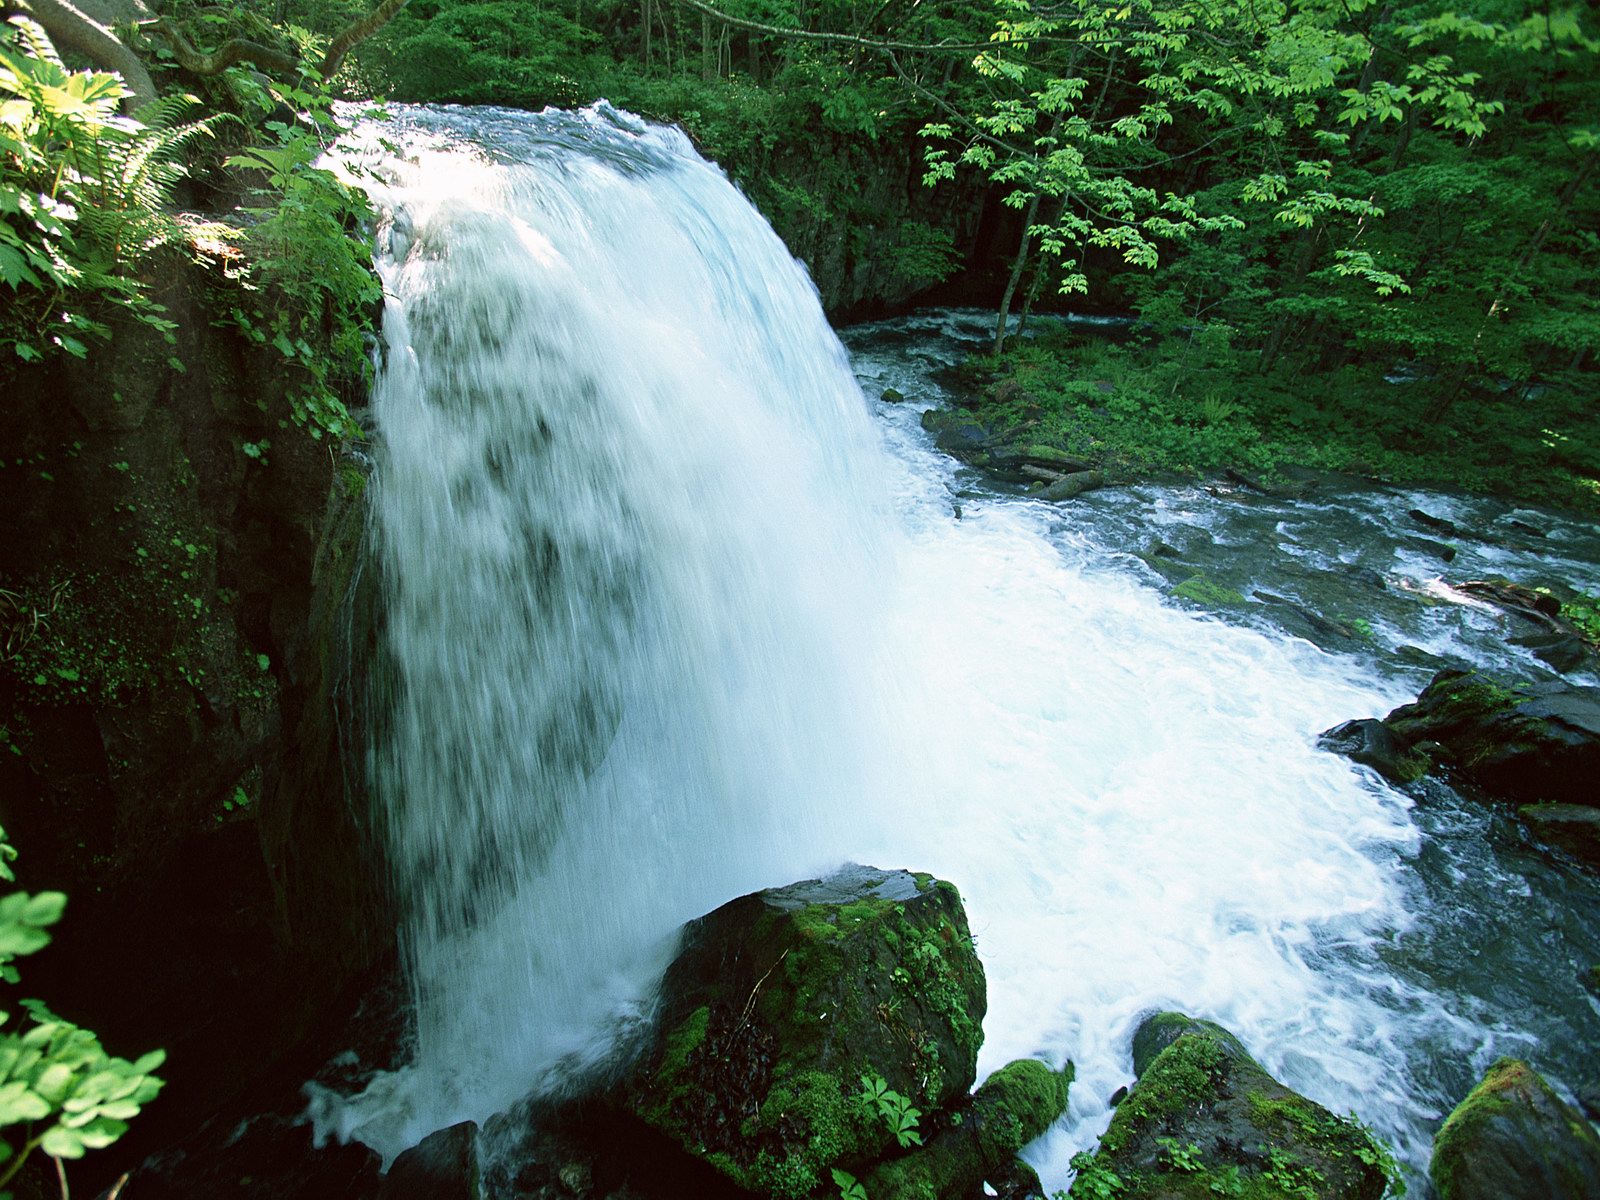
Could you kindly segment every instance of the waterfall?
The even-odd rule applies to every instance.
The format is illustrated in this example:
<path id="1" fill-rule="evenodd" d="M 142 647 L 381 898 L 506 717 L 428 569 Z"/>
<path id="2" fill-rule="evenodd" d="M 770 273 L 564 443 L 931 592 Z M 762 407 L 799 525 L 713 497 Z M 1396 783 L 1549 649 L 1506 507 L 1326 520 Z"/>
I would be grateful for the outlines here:
<path id="1" fill-rule="evenodd" d="M 1280 635 L 1182 611 L 1109 561 L 1091 528 L 1099 499 L 1062 509 L 995 492 L 930 449 L 908 404 L 876 423 L 810 282 L 759 215 L 683 135 L 598 106 L 577 114 L 401 108 L 374 153 L 388 311 L 371 415 L 377 433 L 370 520 L 387 594 L 372 775 L 403 915 L 402 948 L 416 1019 L 410 1061 L 353 1096 L 317 1095 L 311 1108 L 320 1132 L 361 1139 L 391 1158 L 436 1129 L 582 1084 L 645 1019 L 680 924 L 754 888 L 806 879 L 848 859 L 935 871 L 962 888 L 991 992 L 982 1071 L 1024 1054 L 1078 1063 L 1071 1112 L 1029 1155 L 1053 1190 L 1110 1119 L 1109 1097 L 1130 1078 L 1129 1039 L 1143 1012 L 1172 1007 L 1222 1021 L 1280 1078 L 1339 1112 L 1357 1111 L 1421 1168 L 1433 1124 L 1495 1053 L 1585 1041 L 1589 1008 L 1543 1011 L 1540 989 L 1463 972 L 1490 913 L 1542 964 L 1503 978 L 1554 979 L 1570 966 L 1515 931 L 1542 928 L 1558 910 L 1450 832 L 1450 814 L 1428 816 L 1443 836 L 1425 842 L 1411 799 L 1315 746 L 1316 732 L 1348 717 L 1382 714 L 1409 690 L 1363 665 Z M 1108 517 L 1136 527 L 1157 505 L 1136 496 Z M 1178 488 L 1163 520 L 1201 521 Z"/>
<path id="2" fill-rule="evenodd" d="M 382 133 L 404 149 L 383 161 L 385 356 L 371 404 L 378 452 L 370 509 L 386 585 L 384 645 L 393 667 L 371 765 L 404 919 L 403 956 L 417 1016 L 414 1062 L 321 1118 L 391 1156 L 439 1126 L 490 1115 L 526 1095 L 579 1078 L 641 1014 L 680 924 L 736 895 L 829 867 L 869 794 L 863 676 L 876 620 L 870 584 L 888 516 L 866 406 L 809 280 L 759 215 L 678 131 L 646 126 L 603 105 L 578 114 L 408 109 Z"/>

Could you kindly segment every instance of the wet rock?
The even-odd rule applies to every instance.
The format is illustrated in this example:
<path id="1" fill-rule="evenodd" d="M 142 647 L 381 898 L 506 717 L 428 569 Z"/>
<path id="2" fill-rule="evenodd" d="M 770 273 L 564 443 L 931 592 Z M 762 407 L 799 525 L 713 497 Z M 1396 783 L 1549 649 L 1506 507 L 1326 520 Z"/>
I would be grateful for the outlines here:
<path id="1" fill-rule="evenodd" d="M 393 1163 L 376 1195 L 375 1200 L 479 1200 L 481 1193 L 477 1143 L 478 1127 L 474 1122 L 463 1122 L 432 1134 L 417 1145 L 401 1154 Z"/>
<path id="2" fill-rule="evenodd" d="M 986 428 L 969 415 L 960 411 L 930 409 L 924 411 L 921 418 L 921 428 L 935 435 L 935 448 L 958 457 L 968 456 L 980 452 L 988 443 L 990 436 Z"/>
<path id="3" fill-rule="evenodd" d="M 1542 844 L 1557 848 L 1594 867 L 1600 868 L 1600 807 L 1570 804 L 1545 804 L 1519 807 L 1518 815 L 1533 837 Z"/>
<path id="4" fill-rule="evenodd" d="M 1542 1077 L 1525 1062 L 1508 1058 L 1499 1060 L 1445 1122 L 1436 1135 L 1430 1173 L 1441 1200 L 1586 1200 L 1600 1195 L 1600 1139 L 1581 1116 L 1559 1098 Z"/>
<path id="5" fill-rule="evenodd" d="M 1037 1194 L 1038 1178 L 1015 1158 L 1019 1149 L 1042 1134 L 1066 1109 L 1072 1068 L 1059 1073 L 1034 1060 L 1018 1060 L 997 1071 L 979 1089 L 957 1123 L 941 1131 L 919 1150 L 879 1166 L 864 1180 L 866 1193 L 873 1200 L 925 1200 L 929 1197 L 969 1197 L 987 1182 L 995 1194 Z M 1009 1181 L 1007 1193 L 1002 1193 L 998 1181 Z"/>
<path id="6" fill-rule="evenodd" d="M 829 1182 L 832 1167 L 861 1175 L 898 1145 L 885 1105 L 918 1109 L 918 1130 L 928 1130 L 972 1087 L 986 1006 L 985 982 L 957 890 L 928 876 L 854 866 L 828 877 L 741 897 L 686 927 L 684 948 L 666 975 L 657 1039 L 618 1091 L 617 1102 L 669 1145 L 709 1166 L 726 1181 L 762 1195 L 798 1198 Z"/>
<path id="7" fill-rule="evenodd" d="M 1447 519 L 1436 517 L 1421 510 L 1413 509 L 1407 514 L 1411 521 L 1421 527 L 1446 536 L 1459 538 L 1465 535 L 1459 527 Z"/>
<path id="8" fill-rule="evenodd" d="M 1428 539 L 1416 537 L 1403 537 L 1398 540 L 1398 546 L 1430 556 L 1447 563 L 1453 561 L 1457 553 L 1454 547 Z"/>
<path id="9" fill-rule="evenodd" d="M 1575 634 L 1556 632 L 1542 632 L 1508 638 L 1508 643 L 1525 648 L 1556 671 L 1565 674 L 1584 669 L 1595 660 L 1595 650 L 1582 637 Z"/>
<path id="10" fill-rule="evenodd" d="M 1136 1033 L 1133 1050 L 1137 1082 L 1117 1109 L 1094 1157 L 1080 1172 L 1070 1195 L 1078 1200 L 1103 1194 L 1099 1189 L 1113 1173 L 1123 1185 L 1115 1194 L 1128 1200 L 1215 1195 L 1310 1200 L 1378 1200 L 1386 1188 L 1387 1151 L 1356 1123 L 1337 1116 L 1280 1084 L 1255 1062 L 1232 1034 L 1216 1024 L 1169 1012 L 1150 1017 Z"/>
<path id="11" fill-rule="evenodd" d="M 1600 690 L 1556 682 L 1508 687 L 1479 673 L 1446 671 L 1438 673 L 1414 704 L 1395 709 L 1383 722 L 1407 746 L 1438 742 L 1451 769 L 1490 794 L 1522 804 L 1543 803 L 1600 803 L 1592 782 L 1600 776 Z"/>
<path id="12" fill-rule="evenodd" d="M 1049 485 L 1039 493 L 1039 498 L 1049 501 L 1058 501 L 1073 498 L 1085 492 L 1104 487 L 1107 481 L 1104 473 L 1097 470 L 1087 470 L 1068 475 L 1056 482 Z"/>
<path id="13" fill-rule="evenodd" d="M 894 404 L 902 403 L 905 399 L 905 395 L 896 388 L 890 387 L 884 389 L 880 395 L 880 399 L 882 402 Z"/>
<path id="14" fill-rule="evenodd" d="M 1348 721 L 1319 735 L 1318 745 L 1374 769 L 1393 784 L 1409 784 L 1423 777 L 1431 764 L 1427 756 L 1412 749 L 1398 738 L 1382 721 L 1374 719 Z"/>
<path id="15" fill-rule="evenodd" d="M 1523 805 L 1543 803 L 1589 805 L 1600 803 L 1592 781 L 1600 777 L 1600 689 L 1554 682 L 1508 686 L 1475 672 L 1440 671 L 1414 703 L 1394 710 L 1380 722 L 1394 740 L 1380 744 L 1368 726 L 1362 728 L 1358 739 L 1349 722 L 1323 735 L 1331 749 L 1373 751 L 1375 768 L 1385 761 L 1401 765 L 1401 778 L 1412 775 L 1415 763 L 1407 754 L 1427 754 L 1433 766 L 1443 766 L 1492 796 Z"/>

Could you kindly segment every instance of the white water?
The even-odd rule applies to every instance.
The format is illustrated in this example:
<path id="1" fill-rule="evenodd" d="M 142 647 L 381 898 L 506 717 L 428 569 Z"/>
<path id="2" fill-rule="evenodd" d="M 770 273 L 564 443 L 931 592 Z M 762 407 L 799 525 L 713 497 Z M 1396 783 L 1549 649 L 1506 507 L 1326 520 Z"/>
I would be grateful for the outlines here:
<path id="1" fill-rule="evenodd" d="M 1400 875 L 1419 842 L 1405 799 L 1312 744 L 1319 729 L 1390 707 L 1402 694 L 1305 645 L 1187 614 L 1101 564 L 1043 505 L 994 499 L 951 513 L 944 462 L 904 420 L 879 433 L 807 280 L 757 214 L 680 136 L 609 114 L 528 116 L 471 110 L 403 116 L 404 158 L 389 161 L 386 362 L 372 407 L 381 449 L 374 502 L 398 687 L 374 764 L 408 923 L 404 934 L 419 1026 L 414 1062 L 352 1098 L 318 1097 L 318 1125 L 393 1155 L 433 1130 L 578 1078 L 644 1010 L 679 923 L 753 888 L 801 879 L 847 859 L 934 871 L 961 887 L 990 981 L 983 1070 L 1030 1053 L 1078 1064 L 1071 1113 L 1031 1154 L 1051 1187 L 1108 1121 L 1107 1097 L 1129 1077 L 1128 1041 L 1141 1013 L 1168 1006 L 1221 1020 L 1284 1079 L 1338 1111 L 1356 1110 L 1421 1162 L 1435 1106 L 1407 1075 L 1408 1053 L 1484 1055 L 1487 1035 L 1445 998 L 1389 971 L 1380 952 L 1410 925 Z"/>

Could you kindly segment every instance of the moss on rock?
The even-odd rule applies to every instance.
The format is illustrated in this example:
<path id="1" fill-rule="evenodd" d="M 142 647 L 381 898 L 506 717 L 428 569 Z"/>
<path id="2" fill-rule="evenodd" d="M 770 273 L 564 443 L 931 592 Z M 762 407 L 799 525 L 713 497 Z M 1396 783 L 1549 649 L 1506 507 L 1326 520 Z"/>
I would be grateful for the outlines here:
<path id="1" fill-rule="evenodd" d="M 1430 1172 L 1440 1200 L 1577 1200 L 1600 1195 L 1600 1139 L 1581 1115 L 1564 1103 L 1543 1078 L 1524 1061 L 1502 1057 L 1444 1122 L 1436 1136 Z"/>
<path id="2" fill-rule="evenodd" d="M 666 976 L 658 1041 L 622 1090 L 621 1102 L 641 1120 L 740 1187 L 768 1196 L 799 1197 L 828 1182 L 833 1165 L 863 1167 L 897 1146 L 896 1130 L 872 1092 L 901 1097 L 925 1122 L 963 1097 L 973 1082 L 986 1004 L 984 982 L 957 889 L 930 876 L 850 867 L 831 877 L 742 897 L 687 927 L 684 949 Z"/>
<path id="3" fill-rule="evenodd" d="M 1323 734 L 1323 745 L 1370 764 L 1396 781 L 1410 782 L 1432 767 L 1443 767 L 1492 796 L 1519 804 L 1555 803 L 1594 805 L 1593 779 L 1600 776 L 1600 689 L 1558 682 L 1510 685 L 1475 672 L 1439 671 L 1414 703 L 1393 710 L 1382 722 L 1351 722 Z"/>
<path id="4" fill-rule="evenodd" d="M 983 1183 L 1009 1176 L 1018 1150 L 1044 1133 L 1066 1109 L 1073 1072 L 1071 1064 L 1059 1072 L 1036 1060 L 1016 1060 L 992 1074 L 978 1090 L 958 1122 L 941 1131 L 924 1148 L 878 1166 L 864 1182 L 870 1200 L 939 1200 L 974 1195 Z"/>
<path id="5" fill-rule="evenodd" d="M 1387 1186 L 1388 1152 L 1356 1121 L 1339 1117 L 1276 1081 L 1250 1057 L 1240 1042 L 1222 1027 L 1177 1013 L 1160 1013 L 1146 1021 L 1135 1036 L 1134 1051 L 1138 1081 L 1118 1108 L 1093 1160 L 1083 1162 L 1071 1195 L 1082 1198 L 1115 1181 L 1116 1195 L 1131 1200 L 1153 1200 L 1157 1197 L 1239 1197 L 1248 1200 L 1378 1200 Z"/>

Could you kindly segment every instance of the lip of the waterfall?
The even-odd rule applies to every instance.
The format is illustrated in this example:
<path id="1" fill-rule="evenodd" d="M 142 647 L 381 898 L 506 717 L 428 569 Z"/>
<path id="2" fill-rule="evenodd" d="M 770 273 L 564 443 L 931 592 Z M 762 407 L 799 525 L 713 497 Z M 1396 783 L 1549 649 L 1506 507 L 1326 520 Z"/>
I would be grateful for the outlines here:
<path id="1" fill-rule="evenodd" d="M 353 131 L 350 137 L 355 143 L 370 143 L 375 154 L 385 153 L 378 139 L 422 139 L 436 147 L 463 151 L 497 164 L 518 164 L 540 159 L 568 162 L 574 157 L 597 161 L 626 174 L 645 174 L 673 170 L 700 159 L 691 141 L 680 128 L 651 122 L 602 100 L 580 109 L 547 108 L 539 112 L 488 106 L 389 104 L 379 110 L 349 101 L 338 106 L 338 115 Z"/>

